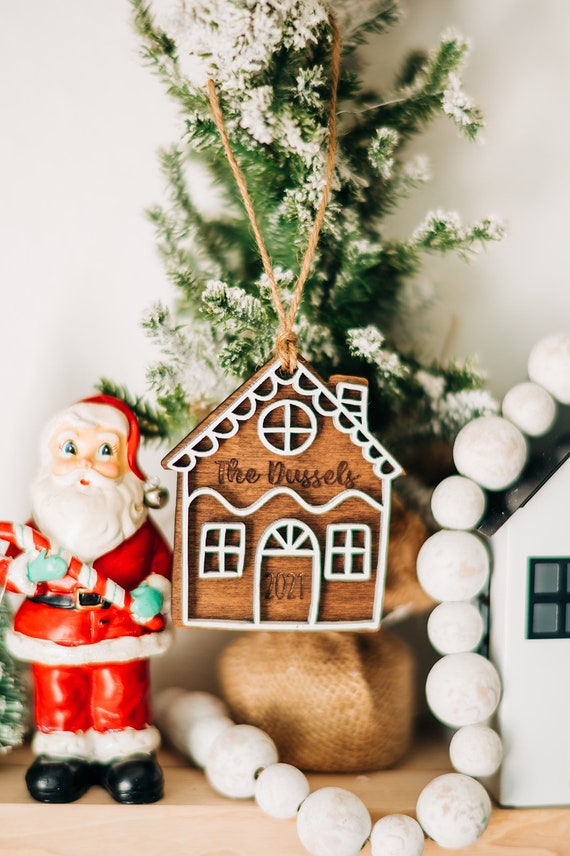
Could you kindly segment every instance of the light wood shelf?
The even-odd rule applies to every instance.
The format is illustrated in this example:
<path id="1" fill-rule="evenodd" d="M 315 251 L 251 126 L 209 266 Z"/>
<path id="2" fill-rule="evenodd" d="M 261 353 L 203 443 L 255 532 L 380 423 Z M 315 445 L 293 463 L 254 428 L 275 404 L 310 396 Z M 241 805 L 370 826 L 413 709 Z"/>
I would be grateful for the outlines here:
<path id="1" fill-rule="evenodd" d="M 34 802 L 28 795 L 24 781 L 25 770 L 31 760 L 29 749 L 23 747 L 0 758 L 0 853 L 12 856 L 156 856 L 308 856 L 297 838 L 294 820 L 280 821 L 266 817 L 252 801 L 236 801 L 223 798 L 211 790 L 202 773 L 188 766 L 185 760 L 166 750 L 159 757 L 165 771 L 166 791 L 164 799 L 151 806 L 120 806 L 97 786 L 76 803 L 65 805 L 45 805 Z M 347 788 L 360 796 L 368 807 L 374 820 L 387 813 L 398 812 L 412 814 L 421 788 L 436 775 L 450 770 L 446 743 L 442 738 L 418 740 L 410 755 L 394 769 L 359 775 L 310 775 L 312 788 L 334 785 Z M 469 856 L 570 856 L 570 809 L 539 809 L 507 810 L 495 808 L 489 828 L 476 844 L 462 850 L 444 850 L 431 841 L 426 843 L 425 856 L 459 853 Z M 366 844 L 361 856 L 370 856 L 370 847 Z"/>

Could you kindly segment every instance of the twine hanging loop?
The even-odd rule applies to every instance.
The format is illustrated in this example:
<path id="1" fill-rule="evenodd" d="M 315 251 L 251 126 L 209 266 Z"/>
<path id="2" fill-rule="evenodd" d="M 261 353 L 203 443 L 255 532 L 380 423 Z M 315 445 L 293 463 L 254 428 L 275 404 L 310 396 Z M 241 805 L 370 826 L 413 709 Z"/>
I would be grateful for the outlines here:
<path id="1" fill-rule="evenodd" d="M 331 69 L 331 92 L 328 115 L 328 147 L 323 195 L 312 227 L 289 309 L 285 311 L 271 261 L 260 229 L 244 175 L 236 159 L 229 140 L 214 81 L 210 79 L 207 86 L 210 103 L 215 124 L 221 138 L 224 149 L 251 224 L 265 274 L 268 280 L 274 304 L 280 323 L 280 327 L 275 340 L 275 353 L 281 362 L 282 370 L 290 376 L 296 370 L 298 353 L 297 336 L 293 329 L 301 301 L 304 287 L 312 266 L 331 191 L 336 150 L 336 122 L 338 85 L 340 73 L 340 61 L 341 49 L 339 29 L 334 15 L 330 11 L 329 18 L 332 34 Z"/>
<path id="2" fill-rule="evenodd" d="M 298 337 L 292 328 L 292 324 L 287 321 L 287 329 L 280 329 L 276 335 L 274 353 L 280 359 L 282 370 L 289 376 L 293 374 L 297 367 L 298 347 L 297 348 Z"/>

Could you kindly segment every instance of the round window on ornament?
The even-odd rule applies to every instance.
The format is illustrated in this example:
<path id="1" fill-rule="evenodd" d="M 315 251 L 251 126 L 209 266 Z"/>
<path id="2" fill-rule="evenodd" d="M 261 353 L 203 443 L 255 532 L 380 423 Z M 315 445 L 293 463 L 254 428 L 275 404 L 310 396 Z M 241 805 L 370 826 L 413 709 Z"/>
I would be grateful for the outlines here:
<path id="1" fill-rule="evenodd" d="M 300 454 L 310 447 L 317 435 L 318 426 L 315 414 L 308 406 L 300 402 L 285 400 L 281 400 L 270 405 L 264 409 L 260 415 L 258 423 L 258 432 L 261 442 L 269 451 L 285 456 L 292 456 Z"/>

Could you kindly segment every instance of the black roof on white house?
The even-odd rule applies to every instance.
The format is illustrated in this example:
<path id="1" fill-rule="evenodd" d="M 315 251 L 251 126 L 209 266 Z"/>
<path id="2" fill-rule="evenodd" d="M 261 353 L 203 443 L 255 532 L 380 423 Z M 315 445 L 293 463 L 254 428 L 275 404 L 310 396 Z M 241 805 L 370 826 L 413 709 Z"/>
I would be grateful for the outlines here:
<path id="1" fill-rule="evenodd" d="M 529 450 L 527 462 L 519 479 L 508 489 L 495 492 L 487 491 L 487 513 L 478 527 L 478 531 L 489 537 L 499 530 L 515 511 L 522 507 L 535 495 L 570 456 L 570 405 L 558 405 L 557 416 L 553 426 L 542 438 L 527 438 Z"/>

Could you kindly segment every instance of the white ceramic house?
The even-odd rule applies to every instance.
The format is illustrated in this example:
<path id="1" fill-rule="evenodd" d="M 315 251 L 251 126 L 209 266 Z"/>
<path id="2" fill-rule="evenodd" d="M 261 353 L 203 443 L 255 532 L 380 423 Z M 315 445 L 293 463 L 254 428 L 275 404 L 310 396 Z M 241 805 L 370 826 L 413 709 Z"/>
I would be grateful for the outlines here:
<path id="1" fill-rule="evenodd" d="M 506 806 L 570 805 L 570 444 L 570 407 L 563 407 L 555 428 L 533 445 L 528 464 L 519 482 L 507 491 L 490 497 L 489 513 L 478 529 L 490 538 L 493 560 L 490 594 L 489 657 L 499 672 L 502 683 L 502 696 L 497 715 L 497 727 L 504 745 L 503 763 L 491 789 L 499 803 Z"/>

